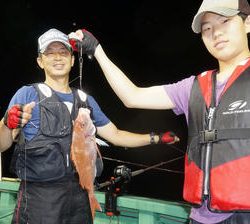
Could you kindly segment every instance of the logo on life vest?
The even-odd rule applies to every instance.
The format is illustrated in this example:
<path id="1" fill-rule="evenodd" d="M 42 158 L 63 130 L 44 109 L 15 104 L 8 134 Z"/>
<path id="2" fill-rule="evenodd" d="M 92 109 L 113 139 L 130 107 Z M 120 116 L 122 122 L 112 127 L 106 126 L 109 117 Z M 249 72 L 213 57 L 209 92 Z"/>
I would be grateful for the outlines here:
<path id="1" fill-rule="evenodd" d="M 246 108 L 247 102 L 243 100 L 239 100 L 237 101 L 236 101 L 230 104 L 227 111 L 223 112 L 223 115 L 231 114 L 242 113 L 246 113 L 250 112 L 250 109 L 248 109 Z"/>
<path id="2" fill-rule="evenodd" d="M 247 102 L 242 100 L 238 100 L 240 101 L 236 101 L 232 103 L 229 105 L 229 109 L 230 111 L 238 109 L 240 109 L 244 108 L 247 104 Z"/>

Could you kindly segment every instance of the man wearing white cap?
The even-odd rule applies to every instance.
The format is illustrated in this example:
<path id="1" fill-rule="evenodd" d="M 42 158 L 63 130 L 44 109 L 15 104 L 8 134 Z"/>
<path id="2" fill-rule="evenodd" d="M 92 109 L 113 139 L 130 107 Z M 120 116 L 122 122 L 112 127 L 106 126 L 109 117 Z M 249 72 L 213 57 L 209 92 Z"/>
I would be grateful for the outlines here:
<path id="1" fill-rule="evenodd" d="M 70 158 L 70 152 L 72 140 L 72 122 L 76 119 L 80 107 L 84 107 L 91 108 L 91 116 L 94 122 L 90 121 L 88 126 L 94 135 L 96 130 L 97 134 L 106 140 L 115 145 L 127 147 L 137 147 L 152 144 L 161 143 L 172 144 L 179 139 L 171 132 L 167 132 L 159 135 L 153 134 L 138 134 L 120 130 L 106 117 L 92 96 L 86 94 L 81 90 L 69 87 L 69 77 L 71 68 L 74 63 L 74 57 L 71 45 L 67 35 L 56 29 L 50 29 L 38 38 L 38 53 L 37 64 L 44 70 L 45 76 L 45 81 L 41 83 L 37 83 L 21 87 L 13 97 L 11 101 L 4 117 L 0 122 L 0 152 L 10 148 L 13 142 L 13 133 L 20 132 L 17 144 L 14 152 L 12 164 L 12 169 L 21 180 L 17 203 L 12 222 L 12 224 L 93 224 L 93 218 L 90 209 L 89 199 L 87 191 L 81 188 L 79 181 L 79 176 Z"/>
<path id="2" fill-rule="evenodd" d="M 200 33 L 205 46 L 210 53 L 218 62 L 218 68 L 212 69 L 195 76 L 191 76 L 176 83 L 142 88 L 135 86 L 124 74 L 107 56 L 96 38 L 90 33 L 85 30 L 77 30 L 72 37 L 76 35 L 82 42 L 87 54 L 94 55 L 102 69 L 109 83 L 117 95 L 127 107 L 150 109 L 172 109 L 177 115 L 185 114 L 188 125 L 188 146 L 185 161 L 185 176 L 183 196 L 185 200 L 193 204 L 190 216 L 190 222 L 194 224 L 202 223 L 207 224 L 217 223 L 230 224 L 250 224 L 250 105 L 250 55 L 247 35 L 250 31 L 250 7 L 247 0 L 204 0 L 193 20 L 192 28 L 195 33 Z"/>

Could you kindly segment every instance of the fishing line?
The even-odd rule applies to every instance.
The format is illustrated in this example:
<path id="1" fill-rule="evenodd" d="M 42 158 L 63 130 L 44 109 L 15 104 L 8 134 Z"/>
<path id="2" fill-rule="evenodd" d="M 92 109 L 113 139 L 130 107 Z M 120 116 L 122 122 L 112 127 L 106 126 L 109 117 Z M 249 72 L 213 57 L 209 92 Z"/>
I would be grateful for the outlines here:
<path id="1" fill-rule="evenodd" d="M 136 166 L 141 167 L 147 168 L 151 166 L 148 166 L 144 164 L 137 163 L 126 161 L 121 160 L 117 159 L 115 159 L 108 157 L 101 157 L 105 160 L 114 161 L 114 162 L 123 163 Z M 154 167 L 156 168 L 151 168 L 153 169 L 167 172 L 178 173 L 183 174 L 183 171 L 173 170 L 162 168 Z M 180 157 L 175 158 L 171 160 L 169 160 L 165 162 L 162 165 L 184 158 L 184 156 L 180 156 Z"/>

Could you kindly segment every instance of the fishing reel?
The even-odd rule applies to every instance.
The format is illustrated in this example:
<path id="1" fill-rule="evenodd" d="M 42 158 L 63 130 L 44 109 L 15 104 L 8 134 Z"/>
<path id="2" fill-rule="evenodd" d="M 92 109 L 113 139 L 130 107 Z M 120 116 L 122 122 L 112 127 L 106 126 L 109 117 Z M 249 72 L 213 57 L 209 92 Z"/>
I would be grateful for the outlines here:
<path id="1" fill-rule="evenodd" d="M 117 166 L 114 170 L 114 175 L 117 179 L 119 176 L 121 180 L 119 181 L 123 181 L 125 183 L 129 182 L 131 180 L 132 174 L 131 169 L 130 169 L 124 165 L 119 165 L 121 166 Z"/>
<path id="2" fill-rule="evenodd" d="M 122 194 L 124 190 L 124 184 L 129 182 L 131 180 L 132 174 L 131 170 L 124 165 L 119 165 L 121 166 L 117 166 L 114 170 L 114 177 L 111 177 L 110 182 L 110 184 L 107 188 L 107 190 L 105 194 L 105 212 L 107 216 L 118 216 L 120 215 L 120 211 L 117 210 L 117 197 L 121 195 L 123 195 Z"/>

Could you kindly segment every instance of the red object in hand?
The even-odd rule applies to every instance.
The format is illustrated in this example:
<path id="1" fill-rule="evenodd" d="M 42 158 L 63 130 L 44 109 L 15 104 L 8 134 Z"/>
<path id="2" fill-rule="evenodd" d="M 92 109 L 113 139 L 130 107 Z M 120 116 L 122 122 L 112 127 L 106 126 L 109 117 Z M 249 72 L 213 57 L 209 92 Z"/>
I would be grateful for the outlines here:
<path id="1" fill-rule="evenodd" d="M 165 144 L 170 143 L 171 143 L 175 141 L 175 136 L 176 136 L 174 132 L 170 131 L 167 132 L 163 133 L 162 132 L 159 136 L 159 143 L 164 143 L 162 144 L 167 143 Z"/>
<path id="2" fill-rule="evenodd" d="M 73 51 L 77 51 L 76 52 L 78 51 L 77 42 L 79 40 L 75 39 L 69 39 L 69 41 L 72 47 Z"/>
<path id="3" fill-rule="evenodd" d="M 98 46 L 99 43 L 98 40 L 93 36 L 94 35 L 85 29 L 83 29 L 81 30 L 83 37 L 83 38 L 81 41 L 79 38 L 76 34 L 74 36 L 74 33 L 69 34 L 69 41 L 74 51 L 78 52 L 80 48 L 81 49 L 82 49 L 84 54 L 86 54 L 87 55 L 89 59 L 93 59 L 94 54 L 97 46 Z"/>
<path id="4" fill-rule="evenodd" d="M 19 104 L 17 104 L 13 106 L 8 110 L 7 110 L 4 116 L 4 123 L 8 128 L 13 129 L 20 128 L 21 126 L 22 121 L 23 105 Z"/>

